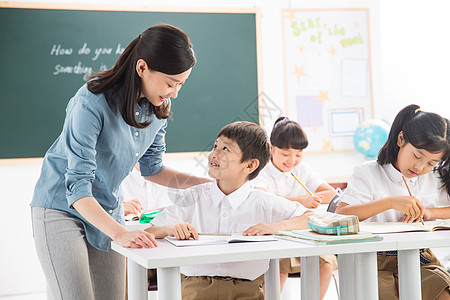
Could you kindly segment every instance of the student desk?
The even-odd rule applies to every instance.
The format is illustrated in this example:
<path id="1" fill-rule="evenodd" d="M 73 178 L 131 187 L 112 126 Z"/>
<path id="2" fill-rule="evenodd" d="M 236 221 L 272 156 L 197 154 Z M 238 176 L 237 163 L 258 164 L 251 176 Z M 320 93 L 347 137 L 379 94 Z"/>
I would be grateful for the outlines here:
<path id="1" fill-rule="evenodd" d="M 123 248 L 112 241 L 112 249 L 128 258 L 129 299 L 147 299 L 147 292 L 146 269 L 153 268 L 158 268 L 158 296 L 160 300 L 171 299 L 181 299 L 179 266 L 202 264 L 265 259 L 270 259 L 270 268 L 266 275 L 266 300 L 280 299 L 279 288 L 279 275 L 278 258 L 302 256 L 302 273 L 307 275 L 301 277 L 301 291 L 302 299 L 319 299 L 319 285 L 318 256 L 331 253 L 339 254 L 339 275 L 340 298 L 348 300 L 357 299 L 378 299 L 377 276 L 377 264 L 376 251 L 399 250 L 399 285 L 400 299 L 421 299 L 419 249 L 426 248 L 450 247 L 450 231 L 437 231 L 435 232 L 425 232 L 384 234 L 384 241 L 334 245 L 314 246 L 302 243 L 285 240 L 272 242 L 245 243 L 209 246 L 187 247 L 176 247 L 163 240 L 158 240 L 158 247 L 153 249 L 137 249 Z"/>
<path id="2" fill-rule="evenodd" d="M 334 253 L 339 255 L 339 263 L 341 299 L 357 299 L 358 291 L 364 291 L 365 299 L 378 299 L 376 251 L 397 250 L 397 242 L 393 239 L 374 242 L 317 246 L 286 240 L 280 240 L 273 242 L 239 243 L 222 245 L 187 247 L 176 247 L 164 240 L 158 240 L 158 247 L 153 249 L 134 249 L 121 247 L 112 241 L 112 249 L 128 258 L 128 281 L 129 299 L 147 299 L 147 269 L 158 268 L 158 299 L 163 300 L 181 299 L 180 266 L 214 263 L 221 263 L 254 260 L 270 259 L 270 270 L 265 274 L 266 286 L 266 300 L 280 299 L 279 286 L 279 271 L 278 258 L 301 257 L 302 273 L 307 275 L 301 277 L 301 291 L 302 299 L 319 299 L 319 255 Z M 364 272 L 364 276 L 355 276 L 354 267 L 359 272 Z M 358 285 L 357 291 L 355 287 L 355 278 Z"/>

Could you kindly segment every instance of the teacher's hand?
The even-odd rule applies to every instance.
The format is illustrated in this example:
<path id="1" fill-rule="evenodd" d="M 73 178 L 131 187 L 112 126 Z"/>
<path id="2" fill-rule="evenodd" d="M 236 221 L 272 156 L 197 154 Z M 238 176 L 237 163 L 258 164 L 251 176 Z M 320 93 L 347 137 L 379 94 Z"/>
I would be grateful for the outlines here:
<path id="1" fill-rule="evenodd" d="M 118 236 L 115 240 L 120 246 L 130 248 L 152 248 L 157 247 L 157 243 L 153 234 L 147 232 L 142 230 L 136 230 L 132 231 L 126 231 Z"/>

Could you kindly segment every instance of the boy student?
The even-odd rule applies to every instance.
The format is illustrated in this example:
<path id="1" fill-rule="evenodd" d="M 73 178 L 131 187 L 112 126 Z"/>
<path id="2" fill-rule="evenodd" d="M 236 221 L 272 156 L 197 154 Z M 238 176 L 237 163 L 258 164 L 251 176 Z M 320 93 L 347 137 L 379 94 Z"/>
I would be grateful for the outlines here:
<path id="1" fill-rule="evenodd" d="M 198 232 L 235 233 L 243 233 L 243 235 L 257 235 L 272 234 L 281 230 L 288 230 L 306 228 L 306 217 L 312 213 L 302 205 L 260 190 L 252 189 L 248 181 L 255 178 L 268 161 L 270 156 L 269 142 L 265 131 L 259 126 L 253 123 L 240 121 L 232 123 L 226 126 L 219 132 L 213 148 L 208 157 L 209 174 L 215 181 L 195 186 L 183 191 L 174 202 L 178 205 L 167 208 L 151 222 L 153 226 L 145 230 L 160 238 L 173 235 L 178 239 L 198 238 Z M 181 272 L 186 276 L 182 281 L 182 299 L 265 299 L 260 282 L 255 280 L 268 270 L 268 260 L 215 264 L 182 267 Z"/>

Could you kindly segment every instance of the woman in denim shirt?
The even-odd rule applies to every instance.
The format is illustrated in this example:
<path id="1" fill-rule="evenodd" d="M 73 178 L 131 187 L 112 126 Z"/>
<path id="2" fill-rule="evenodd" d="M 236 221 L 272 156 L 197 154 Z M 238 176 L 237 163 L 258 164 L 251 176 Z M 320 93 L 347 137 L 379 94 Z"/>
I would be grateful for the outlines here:
<path id="1" fill-rule="evenodd" d="M 36 185 L 32 202 L 33 233 L 37 252 L 53 298 L 58 299 L 124 299 L 125 287 L 125 258 L 109 249 L 111 239 L 124 247 L 149 248 L 158 246 L 153 235 L 141 230 L 127 231 L 124 226 L 120 184 L 138 161 L 142 176 L 158 184 L 176 188 L 186 188 L 210 180 L 191 176 L 163 167 L 162 156 L 165 151 L 164 137 L 170 110 L 170 98 L 176 98 L 196 62 L 190 39 L 182 30 L 169 25 L 151 26 L 129 44 L 112 69 L 98 73 L 86 84 L 82 86 L 68 104 L 62 132 L 45 155 L 40 177 Z"/>

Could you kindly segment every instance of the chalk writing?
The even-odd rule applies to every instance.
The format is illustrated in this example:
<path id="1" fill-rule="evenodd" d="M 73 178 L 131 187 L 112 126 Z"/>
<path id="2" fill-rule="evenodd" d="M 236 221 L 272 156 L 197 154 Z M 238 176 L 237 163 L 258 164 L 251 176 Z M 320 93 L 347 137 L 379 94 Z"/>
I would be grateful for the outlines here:
<path id="1" fill-rule="evenodd" d="M 55 64 L 52 74 L 56 76 L 59 75 L 68 74 L 83 75 L 83 79 L 87 80 L 89 76 L 93 74 L 93 70 L 98 71 L 103 71 L 108 69 L 108 66 L 102 62 L 99 67 L 94 67 L 90 65 L 90 61 L 98 61 L 101 57 L 106 56 L 114 55 L 118 56 L 122 54 L 124 50 L 120 42 L 114 47 L 99 47 L 93 48 L 89 47 L 88 43 L 84 43 L 78 50 L 66 46 L 56 43 L 51 46 L 50 55 L 53 56 L 70 56 L 79 57 L 73 64 L 69 63 L 61 64 Z M 90 60 L 86 62 L 84 57 L 90 57 Z"/>
<path id="2" fill-rule="evenodd" d="M 60 56 L 65 55 L 71 55 L 73 53 L 73 49 L 71 48 L 62 48 L 61 45 L 57 44 L 59 45 L 54 44 L 51 50 L 50 55 Z"/>

